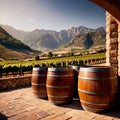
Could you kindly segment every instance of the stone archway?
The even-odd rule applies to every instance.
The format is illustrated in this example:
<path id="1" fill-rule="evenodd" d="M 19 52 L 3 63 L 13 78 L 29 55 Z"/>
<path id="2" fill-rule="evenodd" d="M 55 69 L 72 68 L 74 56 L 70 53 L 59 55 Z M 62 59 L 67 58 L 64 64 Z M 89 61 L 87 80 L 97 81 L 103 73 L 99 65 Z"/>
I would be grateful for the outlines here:
<path id="1" fill-rule="evenodd" d="M 106 61 L 107 65 L 110 65 L 114 67 L 116 72 L 120 78 L 120 1 L 118 0 L 89 0 L 100 6 L 107 11 L 106 14 L 106 51 L 107 49 L 106 54 Z"/>

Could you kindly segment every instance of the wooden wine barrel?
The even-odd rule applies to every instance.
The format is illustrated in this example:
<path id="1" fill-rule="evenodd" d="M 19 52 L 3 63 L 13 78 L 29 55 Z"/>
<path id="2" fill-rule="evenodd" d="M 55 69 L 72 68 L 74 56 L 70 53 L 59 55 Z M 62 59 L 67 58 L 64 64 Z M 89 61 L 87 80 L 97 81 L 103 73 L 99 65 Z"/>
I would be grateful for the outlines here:
<path id="1" fill-rule="evenodd" d="M 49 69 L 48 67 L 47 79 L 46 84 L 48 99 L 49 101 L 56 105 L 64 104 L 71 101 L 73 96 L 74 88 L 74 79 L 73 72 L 71 67 L 50 67 Z"/>
<path id="2" fill-rule="evenodd" d="M 80 101 L 82 106 L 84 110 L 95 112 L 100 112 L 108 110 L 108 109 L 113 107 L 115 105 L 117 97 L 118 85 L 117 77 L 114 71 L 111 67 L 107 66 L 96 66 L 92 67 L 88 66 L 90 67 L 81 67 L 79 72 L 78 81 L 78 88 Z"/>
<path id="3" fill-rule="evenodd" d="M 45 67 L 33 67 L 32 74 L 32 76 L 31 81 L 33 94 L 38 98 L 47 98 L 46 83 L 47 69 L 49 68 Z"/>
<path id="4" fill-rule="evenodd" d="M 78 93 L 78 72 L 79 74 L 80 65 L 72 65 L 74 76 L 74 93 L 73 98 L 79 98 Z"/>

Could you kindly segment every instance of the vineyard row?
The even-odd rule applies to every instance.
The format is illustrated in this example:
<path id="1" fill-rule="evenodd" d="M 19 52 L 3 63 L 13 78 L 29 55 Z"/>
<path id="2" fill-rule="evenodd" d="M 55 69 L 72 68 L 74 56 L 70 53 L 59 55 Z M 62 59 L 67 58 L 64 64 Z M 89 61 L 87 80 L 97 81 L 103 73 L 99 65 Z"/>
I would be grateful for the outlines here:
<path id="1" fill-rule="evenodd" d="M 102 56 L 98 58 L 96 57 L 97 58 L 92 57 L 94 58 L 89 58 L 89 57 L 85 59 L 80 59 L 82 58 L 77 57 L 73 59 L 65 59 L 67 58 L 61 59 L 50 59 L 46 60 L 32 61 L 26 62 L 26 64 L 19 63 L 5 64 L 0 64 L 0 76 L 2 79 L 2 76 L 6 76 L 6 77 L 10 74 L 14 76 L 16 75 L 20 75 L 21 76 L 25 74 L 26 73 L 27 73 L 31 74 L 32 70 L 33 67 L 36 66 L 61 66 L 76 65 L 91 65 L 105 63 L 106 59 L 104 56 Z"/>

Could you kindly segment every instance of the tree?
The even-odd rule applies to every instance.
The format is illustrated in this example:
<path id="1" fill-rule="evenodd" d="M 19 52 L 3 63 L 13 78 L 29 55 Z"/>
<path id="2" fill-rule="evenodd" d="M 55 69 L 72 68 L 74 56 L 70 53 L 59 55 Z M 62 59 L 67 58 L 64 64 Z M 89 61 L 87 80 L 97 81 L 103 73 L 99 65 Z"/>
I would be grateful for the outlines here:
<path id="1" fill-rule="evenodd" d="M 35 60 L 40 60 L 40 57 L 39 56 L 35 56 Z"/>
<path id="2" fill-rule="evenodd" d="M 47 54 L 48 58 L 52 58 L 53 56 L 52 52 L 48 52 L 48 56 Z"/>

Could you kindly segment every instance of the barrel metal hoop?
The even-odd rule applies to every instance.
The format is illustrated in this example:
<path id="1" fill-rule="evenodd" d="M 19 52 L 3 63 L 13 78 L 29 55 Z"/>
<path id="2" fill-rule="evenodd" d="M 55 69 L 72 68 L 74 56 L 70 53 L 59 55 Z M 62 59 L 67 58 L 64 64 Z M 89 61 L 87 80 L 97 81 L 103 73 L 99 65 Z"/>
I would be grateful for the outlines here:
<path id="1" fill-rule="evenodd" d="M 73 75 L 49 75 L 48 73 L 47 77 L 73 77 Z"/>
<path id="2" fill-rule="evenodd" d="M 39 86 L 46 86 L 46 84 L 40 84 L 32 83 L 32 85 Z"/>
<path id="3" fill-rule="evenodd" d="M 103 103 L 105 104 L 97 103 L 89 102 L 82 100 L 80 100 L 81 102 L 86 104 L 98 106 L 108 106 L 109 104 L 112 105 L 114 103 Z"/>
<path id="4" fill-rule="evenodd" d="M 61 67 L 63 68 L 59 67 L 61 68 L 48 68 L 48 72 L 55 72 L 64 71 L 68 71 L 68 72 L 73 70 L 69 67 Z"/>
<path id="5" fill-rule="evenodd" d="M 105 108 L 99 108 L 101 109 L 95 108 L 90 108 L 83 105 L 82 104 L 83 109 L 89 111 L 94 112 L 98 112 L 105 111 Z M 113 106 L 111 104 L 111 106 L 106 109 L 111 108 L 113 107 Z"/>
<path id="6" fill-rule="evenodd" d="M 32 76 L 48 76 L 45 74 L 32 74 Z"/>
<path id="7" fill-rule="evenodd" d="M 96 67 L 89 67 L 85 68 L 80 68 L 80 71 L 83 72 L 111 72 L 109 71 L 113 72 L 113 70 L 109 68 Z"/>
<path id="8" fill-rule="evenodd" d="M 31 90 L 35 93 L 46 93 L 46 91 L 44 90 L 37 91 L 35 90 Z"/>
<path id="9" fill-rule="evenodd" d="M 78 92 L 79 91 L 86 94 L 97 95 L 101 95 L 112 94 L 117 93 L 117 90 L 106 92 L 92 92 L 83 90 L 78 88 Z"/>
<path id="10" fill-rule="evenodd" d="M 56 86 L 46 85 L 47 87 L 52 88 L 69 88 L 73 86 L 74 85 L 64 86 Z"/>
<path id="11" fill-rule="evenodd" d="M 103 78 L 99 77 L 101 78 L 97 78 L 93 77 L 95 78 L 85 77 L 79 76 L 77 77 L 84 80 L 110 80 L 117 79 L 117 77 L 116 76 L 112 77 L 105 77 Z M 79 80 L 80 79 L 78 79 L 78 80 Z"/>
<path id="12" fill-rule="evenodd" d="M 49 95 L 48 93 L 48 97 L 57 98 L 65 98 L 70 96 L 57 96 Z"/>
<path id="13" fill-rule="evenodd" d="M 45 71 L 47 71 L 48 68 L 46 67 L 47 68 L 41 67 L 42 68 L 38 67 L 34 67 L 33 70 L 34 71 L 42 71 L 40 72 Z"/>
<path id="14" fill-rule="evenodd" d="M 66 101 L 65 100 L 61 101 L 56 101 L 50 100 L 48 101 L 54 104 L 59 104 L 66 103 Z"/>

